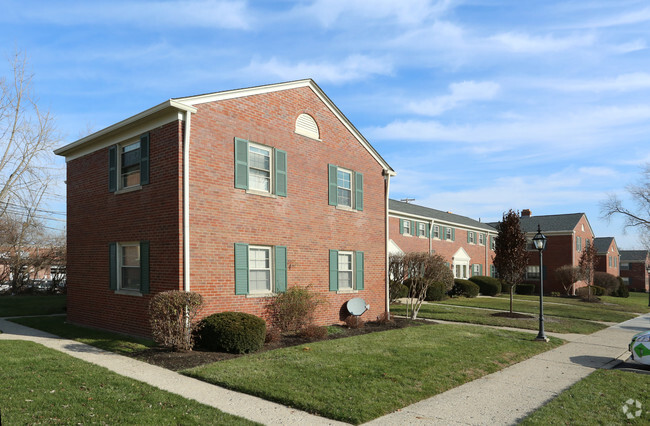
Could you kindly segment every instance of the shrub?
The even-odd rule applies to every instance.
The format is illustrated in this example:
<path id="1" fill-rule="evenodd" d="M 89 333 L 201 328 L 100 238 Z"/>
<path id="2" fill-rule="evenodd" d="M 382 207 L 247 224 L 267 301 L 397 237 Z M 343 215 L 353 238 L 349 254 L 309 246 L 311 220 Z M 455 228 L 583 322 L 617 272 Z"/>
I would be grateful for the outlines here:
<path id="1" fill-rule="evenodd" d="M 615 293 L 613 294 L 617 297 L 620 297 L 625 298 L 629 297 L 629 290 L 628 286 L 624 283 L 621 277 L 617 277 L 617 279 L 619 283 L 618 287 Z"/>
<path id="2" fill-rule="evenodd" d="M 409 291 L 408 287 L 401 283 L 397 281 L 391 280 L 389 283 L 389 293 L 390 301 L 392 302 L 398 299 L 408 297 L 408 291 Z"/>
<path id="3" fill-rule="evenodd" d="M 440 301 L 446 299 L 448 290 L 446 284 L 441 282 L 433 282 L 429 284 L 425 300 L 428 301 Z"/>
<path id="4" fill-rule="evenodd" d="M 454 279 L 454 285 L 450 293 L 453 296 L 464 296 L 469 298 L 476 297 L 479 292 L 479 286 L 476 284 L 468 280 L 458 279 Z"/>
<path id="5" fill-rule="evenodd" d="M 291 287 L 287 291 L 276 296 L 270 299 L 265 308 L 265 313 L 269 319 L 270 325 L 282 332 L 296 332 L 314 323 L 314 314 L 317 308 L 323 301 L 321 297 L 312 292 L 309 286 L 307 287 Z"/>
<path id="6" fill-rule="evenodd" d="M 495 278 L 486 276 L 476 276 L 469 278 L 469 282 L 470 281 L 478 285 L 480 290 L 480 294 L 487 296 L 494 296 L 498 295 L 501 291 L 501 284 L 499 280 Z"/>
<path id="7" fill-rule="evenodd" d="M 350 315 L 345 318 L 345 322 L 347 327 L 353 329 L 363 328 L 365 324 L 365 322 L 358 316 Z"/>
<path id="8" fill-rule="evenodd" d="M 389 324 L 393 324 L 394 322 L 393 318 L 389 312 L 383 312 L 378 316 L 376 321 L 377 323 L 382 325 Z"/>
<path id="9" fill-rule="evenodd" d="M 151 326 L 153 339 L 161 346 L 180 351 L 191 350 L 194 345 L 194 337 L 198 324 L 195 319 L 200 310 L 203 300 L 202 295 L 192 292 L 168 291 L 155 294 L 149 304 L 149 321 Z"/>
<path id="10" fill-rule="evenodd" d="M 535 284 L 521 283 L 516 286 L 515 291 L 517 294 L 522 295 L 530 295 L 534 294 L 535 288 Z"/>
<path id="11" fill-rule="evenodd" d="M 208 350 L 219 351 L 233 353 L 248 353 L 258 351 L 263 345 L 265 340 L 266 330 L 266 324 L 263 319 L 250 314 L 239 312 L 223 312 L 208 316 L 201 323 L 202 325 L 199 331 L 201 345 Z"/>
<path id="12" fill-rule="evenodd" d="M 328 336 L 328 331 L 327 327 L 311 325 L 304 328 L 299 332 L 299 336 L 311 340 L 321 340 Z"/>
<path id="13" fill-rule="evenodd" d="M 603 287 L 597 285 L 593 285 L 591 286 L 592 292 L 592 294 L 596 296 L 602 296 L 607 294 L 607 289 Z"/>
<path id="14" fill-rule="evenodd" d="M 605 289 L 605 295 L 611 295 L 618 291 L 619 286 L 619 282 L 616 276 L 605 272 L 599 271 L 594 272 L 594 285 L 601 287 Z"/>

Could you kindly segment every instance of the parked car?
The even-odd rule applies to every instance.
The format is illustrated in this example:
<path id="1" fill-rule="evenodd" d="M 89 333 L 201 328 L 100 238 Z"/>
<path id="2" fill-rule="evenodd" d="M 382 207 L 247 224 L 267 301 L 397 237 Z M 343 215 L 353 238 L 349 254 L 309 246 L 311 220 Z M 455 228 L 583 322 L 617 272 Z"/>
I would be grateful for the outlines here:
<path id="1" fill-rule="evenodd" d="M 646 365 L 650 365 L 650 330 L 643 332 L 639 333 L 633 336 L 632 340 L 629 346 L 629 350 L 632 355 L 632 360 Z"/>

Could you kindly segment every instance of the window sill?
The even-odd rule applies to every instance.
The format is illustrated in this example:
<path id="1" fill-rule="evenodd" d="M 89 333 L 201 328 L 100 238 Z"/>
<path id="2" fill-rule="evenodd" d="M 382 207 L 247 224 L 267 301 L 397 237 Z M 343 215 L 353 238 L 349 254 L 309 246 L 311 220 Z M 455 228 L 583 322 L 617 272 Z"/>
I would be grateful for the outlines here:
<path id="1" fill-rule="evenodd" d="M 114 291 L 115 294 L 126 295 L 131 296 L 135 296 L 142 297 L 143 295 L 140 291 L 136 290 L 123 289 L 119 289 Z"/>
<path id="2" fill-rule="evenodd" d="M 246 298 L 266 298 L 276 296 L 276 294 L 271 292 L 265 292 L 263 293 L 258 293 L 248 294 L 247 293 Z"/>
<path id="3" fill-rule="evenodd" d="M 249 190 L 251 189 L 247 190 L 246 191 L 247 194 L 256 195 L 269 198 L 276 198 L 278 197 L 274 194 L 267 192 L 255 190 Z"/>
<path id="4" fill-rule="evenodd" d="M 354 212 L 358 211 L 353 208 L 347 206 L 343 206 L 337 205 L 336 208 L 338 210 L 353 212 Z"/>
<path id="5" fill-rule="evenodd" d="M 358 293 L 358 290 L 352 289 L 346 289 L 342 290 L 338 290 L 337 289 L 336 294 L 353 294 Z"/>
<path id="6" fill-rule="evenodd" d="M 142 186 L 140 185 L 136 185 L 138 186 L 134 186 L 120 189 L 114 192 L 116 196 L 117 195 L 132 192 L 137 191 L 142 189 Z"/>

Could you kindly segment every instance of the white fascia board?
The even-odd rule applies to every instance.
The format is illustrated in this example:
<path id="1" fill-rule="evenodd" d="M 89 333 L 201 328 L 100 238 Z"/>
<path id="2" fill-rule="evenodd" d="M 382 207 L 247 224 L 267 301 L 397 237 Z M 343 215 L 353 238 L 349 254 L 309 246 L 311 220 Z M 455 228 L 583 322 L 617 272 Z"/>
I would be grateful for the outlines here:
<path id="1" fill-rule="evenodd" d="M 388 175 L 395 177 L 396 173 L 346 117 L 316 83 L 311 79 L 303 79 L 294 81 L 267 85 L 226 91 L 175 99 L 175 100 L 184 104 L 193 106 L 199 104 L 207 103 L 275 92 L 303 87 L 309 87 L 321 100 L 348 130 L 361 144 L 382 167 Z"/>
<path id="2" fill-rule="evenodd" d="M 119 142 L 134 138 L 151 129 L 156 128 L 173 121 L 184 121 L 186 113 L 195 113 L 197 110 L 193 107 L 171 99 L 101 130 L 55 150 L 54 153 L 66 157 L 66 162 L 75 159 Z"/>
<path id="3" fill-rule="evenodd" d="M 433 218 L 411 214 L 401 212 L 393 210 L 389 210 L 389 217 L 401 218 L 410 219 L 419 219 L 427 222 L 431 222 L 435 225 L 452 226 L 456 228 L 460 228 L 495 235 L 499 232 L 495 230 L 493 231 L 485 229 L 447 221 L 443 221 L 437 220 Z"/>

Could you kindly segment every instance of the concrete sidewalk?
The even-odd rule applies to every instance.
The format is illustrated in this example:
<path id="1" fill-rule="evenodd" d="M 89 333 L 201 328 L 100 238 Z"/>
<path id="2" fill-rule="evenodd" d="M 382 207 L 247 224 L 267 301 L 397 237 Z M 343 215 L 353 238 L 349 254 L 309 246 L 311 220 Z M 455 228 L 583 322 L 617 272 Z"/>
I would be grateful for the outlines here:
<path id="1" fill-rule="evenodd" d="M 598 368 L 610 368 L 628 357 L 627 345 L 634 334 L 650 328 L 650 313 L 589 335 L 554 335 L 568 339 L 570 343 L 535 356 L 525 361 L 374 420 L 367 424 L 373 425 L 434 424 L 447 425 L 495 425 L 514 424 Z M 149 364 L 16 324 L 0 318 L 0 340 L 30 340 L 83 360 L 102 366 L 121 375 L 132 378 L 235 415 L 265 424 L 294 424 L 325 425 L 343 424 L 248 395 L 228 390 Z"/>

